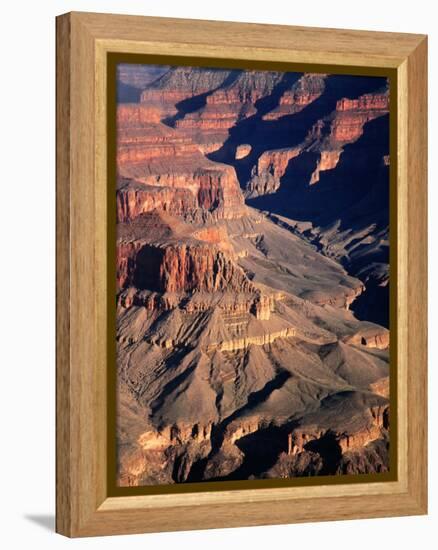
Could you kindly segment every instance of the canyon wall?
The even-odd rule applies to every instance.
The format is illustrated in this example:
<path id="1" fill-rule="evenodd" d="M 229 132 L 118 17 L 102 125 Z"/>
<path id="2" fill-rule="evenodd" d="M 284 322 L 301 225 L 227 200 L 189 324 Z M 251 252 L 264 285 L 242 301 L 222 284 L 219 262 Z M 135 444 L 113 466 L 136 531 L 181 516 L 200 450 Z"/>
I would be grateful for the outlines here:
<path id="1" fill-rule="evenodd" d="M 388 219 L 386 197 L 390 164 L 388 142 L 389 93 L 385 79 L 334 75 L 178 67 L 122 66 L 118 70 L 116 215 L 117 219 L 117 397 L 118 485 L 133 486 L 256 478 L 380 472 L 389 469 L 389 330 L 373 317 L 370 303 L 388 305 L 370 298 L 388 289 L 387 231 Z"/>

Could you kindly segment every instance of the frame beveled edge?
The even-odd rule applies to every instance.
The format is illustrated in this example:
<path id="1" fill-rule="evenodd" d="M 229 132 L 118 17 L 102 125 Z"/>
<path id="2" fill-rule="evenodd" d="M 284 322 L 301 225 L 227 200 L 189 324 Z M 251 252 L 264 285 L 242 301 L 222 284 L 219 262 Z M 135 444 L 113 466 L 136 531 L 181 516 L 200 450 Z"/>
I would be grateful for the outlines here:
<path id="1" fill-rule="evenodd" d="M 419 35 L 319 29 L 81 13 L 71 13 L 57 17 L 57 510 L 56 531 L 67 536 L 81 536 L 211 528 L 418 514 L 427 513 L 427 326 L 427 190 L 427 37 Z M 397 69 L 399 120 L 398 226 L 399 232 L 398 264 L 401 282 L 398 299 L 399 355 L 404 365 L 399 382 L 399 414 L 404 417 L 405 455 L 399 458 L 399 481 L 380 484 L 321 486 L 309 488 L 269 489 L 207 493 L 106 498 L 106 454 L 105 421 L 101 413 L 105 408 L 105 317 L 105 259 L 98 253 L 105 239 L 106 203 L 102 186 L 89 184 L 105 181 L 105 93 L 106 79 L 99 67 L 107 51 L 146 52 L 152 53 L 230 57 L 239 55 L 249 59 L 320 62 L 329 50 L 331 61 L 346 65 L 358 64 Z M 268 46 L 261 36 L 275 28 L 275 44 Z M 173 43 L 158 38 L 169 25 L 173 31 Z"/>

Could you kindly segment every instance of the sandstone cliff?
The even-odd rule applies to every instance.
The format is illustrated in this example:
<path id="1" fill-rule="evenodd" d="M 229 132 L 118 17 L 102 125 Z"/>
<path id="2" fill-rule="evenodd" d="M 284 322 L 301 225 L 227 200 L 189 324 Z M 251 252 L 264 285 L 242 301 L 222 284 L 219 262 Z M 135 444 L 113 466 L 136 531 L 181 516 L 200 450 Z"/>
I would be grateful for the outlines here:
<path id="1" fill-rule="evenodd" d="M 118 219 L 123 222 L 140 214 L 158 208 L 181 216 L 185 212 L 192 215 L 196 209 L 214 212 L 220 218 L 239 216 L 244 210 L 243 197 L 233 167 L 211 161 L 205 157 L 194 142 L 188 137 L 158 122 L 151 122 L 151 109 L 142 105 L 122 105 L 118 111 L 118 137 L 117 160 L 119 179 L 119 185 L 117 201 Z"/>
<path id="2" fill-rule="evenodd" d="M 263 120 L 276 120 L 284 116 L 294 114 L 302 110 L 321 96 L 325 88 L 325 81 L 326 75 L 307 73 L 302 76 L 290 89 L 286 89 L 279 99 L 278 106 L 267 113 L 263 116 Z"/>

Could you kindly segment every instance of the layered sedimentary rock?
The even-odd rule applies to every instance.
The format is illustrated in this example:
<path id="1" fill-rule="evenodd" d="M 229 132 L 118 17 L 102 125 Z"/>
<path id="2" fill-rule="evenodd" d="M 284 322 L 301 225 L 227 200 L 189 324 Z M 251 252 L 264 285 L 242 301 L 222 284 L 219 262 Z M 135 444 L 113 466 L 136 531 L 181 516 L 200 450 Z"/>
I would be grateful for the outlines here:
<path id="1" fill-rule="evenodd" d="M 365 327 L 349 338 L 348 338 L 347 342 L 356 345 L 362 345 L 373 348 L 386 349 L 389 347 L 389 331 L 382 327 L 380 330 L 376 331 L 375 328 L 371 329 L 371 330 Z"/>
<path id="2" fill-rule="evenodd" d="M 198 203 L 196 195 L 189 189 L 164 186 L 148 185 L 127 179 L 120 180 L 117 196 L 117 218 L 120 222 L 132 220 L 144 213 L 151 212 L 158 209 L 172 214 L 181 215 L 197 211 Z"/>
<path id="3" fill-rule="evenodd" d="M 206 94 L 203 102 L 199 104 L 193 102 L 192 109 L 183 115 L 176 117 L 174 123 L 175 127 L 181 130 L 192 134 L 204 153 L 210 153 L 219 149 L 228 138 L 229 132 L 239 120 L 243 120 L 257 113 L 256 102 L 270 95 L 275 87 L 283 77 L 282 73 L 272 72 L 248 71 L 232 71 L 224 83 Z"/>
<path id="4" fill-rule="evenodd" d="M 178 113 L 177 105 L 181 102 L 189 100 L 193 98 L 210 92 L 223 84 L 230 76 L 232 72 L 227 70 L 217 69 L 206 71 L 202 69 L 187 67 L 179 67 L 175 68 L 170 68 L 166 73 L 156 80 L 142 92 L 140 102 L 158 106 L 161 110 L 163 118 L 173 116 Z"/>
<path id="5" fill-rule="evenodd" d="M 361 321 L 355 314 L 356 303 L 365 302 L 370 279 L 387 289 L 388 278 L 384 256 L 374 261 L 386 242 L 385 207 L 375 208 L 390 163 L 382 125 L 388 109 L 388 93 L 369 80 L 311 74 L 167 67 L 148 81 L 148 70 L 123 69 L 118 82 L 138 92 L 120 88 L 130 102 L 120 99 L 117 114 L 117 393 L 118 485 L 129 486 L 221 480 L 388 471 L 389 463 L 389 331 L 365 314 Z M 355 227 L 340 212 L 363 213 L 365 222 Z"/>
<path id="6" fill-rule="evenodd" d="M 366 388 L 387 375 L 387 351 L 370 347 L 372 335 L 382 333 L 381 327 L 368 324 L 366 329 L 345 307 L 345 300 L 360 282 L 349 278 L 340 267 L 326 259 L 315 270 L 318 254 L 298 239 L 294 243 L 288 231 L 257 217 L 226 222 L 227 234 L 220 230 L 176 223 L 168 216 L 163 218 L 154 240 L 162 244 L 144 245 L 145 235 L 138 239 L 143 244 L 127 263 L 128 274 L 121 289 L 118 316 L 119 376 L 131 393 L 119 407 L 123 426 L 134 404 L 147 414 L 135 423 L 140 431 L 135 439 L 131 428 L 126 428 L 131 444 L 123 447 L 119 482 L 126 485 L 181 482 L 199 479 L 233 478 L 252 455 L 265 464 L 263 445 L 257 441 L 275 436 L 277 452 L 287 447 L 288 435 L 286 428 L 291 418 L 300 417 L 328 392 L 336 394 L 352 386 Z M 135 248 L 136 225 L 143 221 L 141 217 L 121 226 L 119 251 L 124 250 L 123 241 Z M 307 255 L 308 265 L 298 266 L 286 263 L 296 257 Z M 299 281 L 313 263 L 314 282 Z M 270 262 L 252 278 L 251 274 L 260 260 L 264 262 L 269 258 Z M 359 429 L 348 436 L 357 445 L 362 433 Z M 316 305 L 324 293 L 334 305 Z M 257 228 L 264 237 L 263 243 L 255 236 Z M 246 247 L 247 255 L 237 254 L 241 247 Z M 195 244 L 195 234 L 206 239 Z M 217 252 L 223 242 L 228 252 Z M 158 221 L 151 220 L 147 226 L 150 230 Z M 377 355 L 369 357 L 364 350 L 369 349 Z M 298 292 L 307 295 L 307 300 L 297 297 Z M 180 244 L 190 238 L 191 246 Z M 279 273 L 286 268 L 289 276 Z M 173 243 L 178 233 L 178 245 Z M 283 250 L 289 241 L 289 251 Z M 283 252 L 290 254 L 280 259 Z"/>
<path id="7" fill-rule="evenodd" d="M 299 234 L 327 255 L 341 262 L 349 271 L 364 282 L 367 291 L 353 305 L 360 318 L 369 318 L 387 326 L 389 321 L 389 309 L 374 305 L 388 302 L 388 289 L 389 159 L 389 133 L 388 128 L 389 92 L 384 83 L 371 92 L 362 93 L 355 97 L 333 97 L 331 101 L 332 109 L 324 113 L 324 99 L 328 94 L 327 90 L 331 77 L 325 79 L 326 91 L 313 103 L 318 105 L 318 113 L 325 116 L 315 117 L 307 133 L 302 132 L 303 141 L 288 150 L 299 151 L 289 161 L 285 169 L 275 172 L 271 164 L 261 171 L 257 163 L 271 152 L 263 152 L 250 170 L 245 192 L 251 205 L 281 218 L 281 223 L 290 227 L 293 233 Z M 306 111 L 312 112 L 312 103 L 298 114 L 278 119 L 278 123 L 290 118 L 289 128 L 296 117 L 304 117 Z"/>
<path id="8" fill-rule="evenodd" d="M 283 116 L 294 114 L 299 112 L 320 97 L 325 88 L 325 82 L 326 75 L 322 74 L 317 74 L 307 73 L 302 76 L 290 89 L 286 89 L 278 101 L 278 106 L 267 113 L 263 116 L 263 120 L 277 120 Z"/>
<path id="9" fill-rule="evenodd" d="M 341 151 L 339 150 L 323 150 L 320 154 L 315 171 L 312 174 L 310 178 L 309 184 L 314 184 L 318 182 L 320 176 L 320 172 L 334 169 L 337 165 L 340 157 Z"/>
<path id="10" fill-rule="evenodd" d="M 117 111 L 117 116 L 116 121 L 118 129 L 118 139 L 120 143 L 131 144 L 141 143 L 145 139 L 149 125 L 153 124 L 160 123 L 161 119 L 161 111 L 155 106 L 146 104 L 130 103 L 118 104 Z M 157 136 L 157 143 L 160 132 L 155 126 L 150 126 L 150 133 Z M 129 160 L 129 148 L 125 147 L 126 160 Z M 166 131 L 166 128 L 161 128 L 162 133 Z"/>
<path id="11" fill-rule="evenodd" d="M 319 412 L 301 420 L 299 426 L 295 427 L 288 435 L 288 455 L 295 455 L 305 452 L 315 447 L 325 439 L 331 439 L 338 445 L 341 453 L 359 449 L 373 441 L 382 437 L 389 426 L 388 409 L 387 401 L 383 397 L 349 394 L 343 400 L 328 398 L 323 405 L 327 413 L 324 418 Z M 355 405 L 351 409 L 353 416 L 339 414 L 337 409 L 341 407 L 349 410 L 353 400 Z M 327 422 L 330 416 L 336 410 L 336 420 L 338 424 L 330 422 L 330 428 L 327 428 Z M 360 410 L 360 415 L 356 412 Z"/>
<path id="12" fill-rule="evenodd" d="M 301 153 L 301 147 L 287 148 L 265 151 L 259 158 L 257 164 L 253 168 L 251 174 L 251 178 L 246 187 L 246 195 L 248 198 L 275 193 L 280 186 L 280 182 L 282 177 L 285 173 L 290 161 Z"/>
<path id="13" fill-rule="evenodd" d="M 117 163 L 120 170 L 128 169 L 133 165 L 143 162 L 143 167 L 146 172 L 154 173 L 161 161 L 161 165 L 165 164 L 167 160 L 175 157 L 184 159 L 194 155 L 201 156 L 198 148 L 189 137 L 181 134 L 165 125 L 160 123 L 154 107 L 138 105 L 125 104 L 118 107 L 117 114 Z"/>
<path id="14" fill-rule="evenodd" d="M 344 146 L 357 140 L 362 136 L 365 124 L 374 119 L 388 113 L 389 109 L 389 96 L 387 91 L 384 92 L 372 94 L 366 94 L 355 99 L 343 98 L 337 102 L 335 112 L 324 121 L 320 128 L 321 136 L 324 136 L 318 144 L 312 144 L 309 150 L 313 151 L 318 150 L 320 154 L 316 169 L 312 174 L 309 182 L 313 184 L 319 181 L 321 171 L 333 170 L 337 165 Z"/>
<path id="15" fill-rule="evenodd" d="M 267 474 L 267 477 L 288 477 L 293 471 L 298 475 L 305 475 L 309 470 L 321 475 L 334 474 L 375 473 L 388 471 L 387 457 L 388 448 L 389 409 L 386 398 L 365 394 L 348 392 L 343 396 L 328 397 L 324 400 L 320 411 L 303 418 L 288 434 L 288 442 L 287 451 L 282 453 L 277 461 Z"/>
<path id="16" fill-rule="evenodd" d="M 316 122 L 309 130 L 302 143 L 295 147 L 263 152 L 259 158 L 251 173 L 251 178 L 246 186 L 249 198 L 274 192 L 280 187 L 280 182 L 285 173 L 290 160 L 302 154 L 314 153 L 316 161 L 315 168 L 308 177 L 308 184 L 314 184 L 319 181 L 321 172 L 336 168 L 345 145 L 356 141 L 362 136 L 365 124 L 374 119 L 388 113 L 389 107 L 389 98 L 387 90 L 376 94 L 365 94 L 354 100 L 343 98 L 337 101 L 335 110 Z M 318 93 L 306 93 L 301 97 L 302 89 L 298 88 L 294 92 L 297 103 L 303 108 L 319 97 L 324 89 L 324 81 L 321 77 L 317 81 L 321 86 Z M 262 119 L 271 120 L 271 113 L 267 113 Z M 291 108 L 291 115 L 299 111 L 298 106 L 295 110 Z M 277 116 L 272 115 L 275 121 Z"/>
<path id="17" fill-rule="evenodd" d="M 151 122 L 150 108 L 143 105 L 121 105 L 118 111 L 118 139 L 117 158 L 119 185 L 117 200 L 118 220 L 123 221 L 134 218 L 139 214 L 151 211 L 157 208 L 175 214 L 193 214 L 199 209 L 214 213 L 218 218 L 238 216 L 244 211 L 243 198 L 233 167 L 211 161 L 204 156 L 197 146 L 190 138 L 159 122 Z"/>
<path id="18" fill-rule="evenodd" d="M 220 290 L 241 291 L 250 291 L 252 287 L 251 283 L 240 269 L 222 252 L 209 245 L 194 245 L 179 243 L 177 245 L 167 244 L 163 246 L 146 245 L 140 249 L 136 255 L 136 269 L 138 273 L 135 283 L 138 288 L 153 288 L 161 292 L 186 292 L 196 290 L 200 291 L 213 292 Z M 148 277 L 143 278 L 146 272 Z"/>

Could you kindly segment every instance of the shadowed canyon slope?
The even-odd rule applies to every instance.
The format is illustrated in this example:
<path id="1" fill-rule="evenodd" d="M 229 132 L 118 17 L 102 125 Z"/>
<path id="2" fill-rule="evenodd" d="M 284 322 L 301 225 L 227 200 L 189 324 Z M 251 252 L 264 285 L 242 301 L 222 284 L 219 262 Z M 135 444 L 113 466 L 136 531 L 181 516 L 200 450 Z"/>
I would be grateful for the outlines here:
<path id="1" fill-rule="evenodd" d="M 117 149 L 117 399 L 118 485 L 131 486 L 206 481 L 386 472 L 389 467 L 389 90 L 385 79 L 373 77 L 131 65 L 118 66 Z"/>

